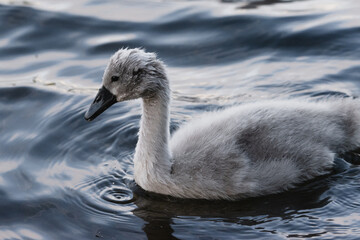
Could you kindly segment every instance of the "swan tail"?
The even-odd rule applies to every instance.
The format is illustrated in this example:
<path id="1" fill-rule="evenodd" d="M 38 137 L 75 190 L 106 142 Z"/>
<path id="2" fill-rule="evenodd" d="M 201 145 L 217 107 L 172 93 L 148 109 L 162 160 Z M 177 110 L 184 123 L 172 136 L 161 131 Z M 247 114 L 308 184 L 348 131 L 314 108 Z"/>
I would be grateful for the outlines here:
<path id="1" fill-rule="evenodd" d="M 337 122 L 340 130 L 342 130 L 342 137 L 340 146 L 343 153 L 344 152 L 353 151 L 360 148 L 360 100 L 354 99 L 345 99 L 337 103 L 337 111 L 339 115 Z"/>

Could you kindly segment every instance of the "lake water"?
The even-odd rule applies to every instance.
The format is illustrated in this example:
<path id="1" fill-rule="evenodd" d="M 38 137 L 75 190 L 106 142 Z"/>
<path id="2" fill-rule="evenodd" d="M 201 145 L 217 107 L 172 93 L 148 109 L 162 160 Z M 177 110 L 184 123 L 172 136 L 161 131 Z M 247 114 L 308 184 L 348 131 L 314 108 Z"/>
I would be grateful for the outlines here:
<path id="1" fill-rule="evenodd" d="M 111 54 L 121 47 L 143 47 L 156 53 L 167 65 L 172 88 L 171 129 L 175 129 L 182 123 L 203 112 L 258 99 L 288 98 L 315 99 L 331 96 L 344 97 L 359 97 L 360 90 L 360 0 L 260 0 L 216 1 L 154 0 L 150 1 L 80 0 L 49 1 L 43 0 L 0 0 L 0 239 L 228 239 L 360 239 L 360 157 L 356 155 L 338 156 L 332 173 L 301 185 L 295 189 L 285 193 L 234 202 L 194 200 L 182 200 L 146 193 L 134 184 L 132 160 L 137 139 L 141 110 L 139 101 L 118 103 L 91 123 L 85 121 L 83 116 L 101 84 L 103 71 Z"/>

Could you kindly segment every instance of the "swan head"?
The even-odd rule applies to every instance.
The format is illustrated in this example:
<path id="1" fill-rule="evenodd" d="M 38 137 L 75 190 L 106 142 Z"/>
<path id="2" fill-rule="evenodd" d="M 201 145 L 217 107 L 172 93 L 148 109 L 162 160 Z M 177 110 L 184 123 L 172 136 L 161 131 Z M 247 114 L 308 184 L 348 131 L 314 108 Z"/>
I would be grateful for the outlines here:
<path id="1" fill-rule="evenodd" d="M 102 81 L 102 86 L 99 91 L 90 107 L 84 116 L 86 120 L 90 121 L 94 119 L 108 108 L 115 103 L 139 98 L 150 99 L 163 92 L 164 89 L 168 89 L 168 82 L 166 76 L 164 64 L 159 60 L 157 59 L 156 54 L 146 52 L 142 49 L 137 48 L 133 49 L 124 48 L 117 51 L 111 58 L 105 70 Z"/>

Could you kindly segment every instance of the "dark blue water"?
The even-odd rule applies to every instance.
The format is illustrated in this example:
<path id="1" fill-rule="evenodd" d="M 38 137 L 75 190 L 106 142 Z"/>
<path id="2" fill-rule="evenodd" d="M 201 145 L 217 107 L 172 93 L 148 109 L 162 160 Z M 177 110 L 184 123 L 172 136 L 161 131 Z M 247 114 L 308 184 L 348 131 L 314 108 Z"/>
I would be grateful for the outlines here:
<path id="1" fill-rule="evenodd" d="M 82 117 L 95 95 L 108 59 L 113 52 L 122 47 L 144 47 L 149 51 L 155 51 L 167 65 L 173 91 L 171 128 L 176 129 L 179 124 L 202 112 L 251 100 L 279 98 L 293 98 L 360 97 L 360 2 L 356 0 L 328 0 L 188 1 L 120 1 L 110 0 L 48 1 L 42 0 L 18 1 L 0 0 L 0 239 L 243 239 L 360 239 L 360 156 L 356 153 L 337 157 L 333 172 L 301 185 L 286 193 L 235 202 L 217 201 L 181 200 L 146 193 L 134 184 L 132 158 L 137 139 L 141 109 L 138 101 L 117 104 L 90 124 Z"/>

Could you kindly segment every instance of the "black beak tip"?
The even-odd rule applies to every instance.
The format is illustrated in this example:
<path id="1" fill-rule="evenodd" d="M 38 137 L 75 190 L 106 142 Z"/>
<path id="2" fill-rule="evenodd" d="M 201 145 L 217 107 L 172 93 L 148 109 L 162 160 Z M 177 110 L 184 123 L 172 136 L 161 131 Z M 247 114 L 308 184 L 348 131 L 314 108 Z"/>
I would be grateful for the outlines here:
<path id="1" fill-rule="evenodd" d="M 89 109 L 85 112 L 84 117 L 85 120 L 87 121 L 91 121 L 95 119 L 97 115 L 95 111 L 94 112 L 94 108 L 93 104 L 92 104 Z"/>
<path id="2" fill-rule="evenodd" d="M 84 118 L 85 120 L 90 122 L 90 121 L 94 120 L 89 116 L 88 115 L 87 111 L 84 116 Z"/>
<path id="3" fill-rule="evenodd" d="M 87 111 L 84 116 L 84 119 L 88 121 L 92 121 L 93 120 L 99 115 L 112 105 L 117 102 L 116 97 L 103 86 L 99 91 L 93 102 Z"/>
<path id="4" fill-rule="evenodd" d="M 89 122 L 93 120 L 105 110 L 103 106 L 98 106 L 98 104 L 92 104 L 89 109 L 88 109 L 84 115 L 84 119 Z"/>

